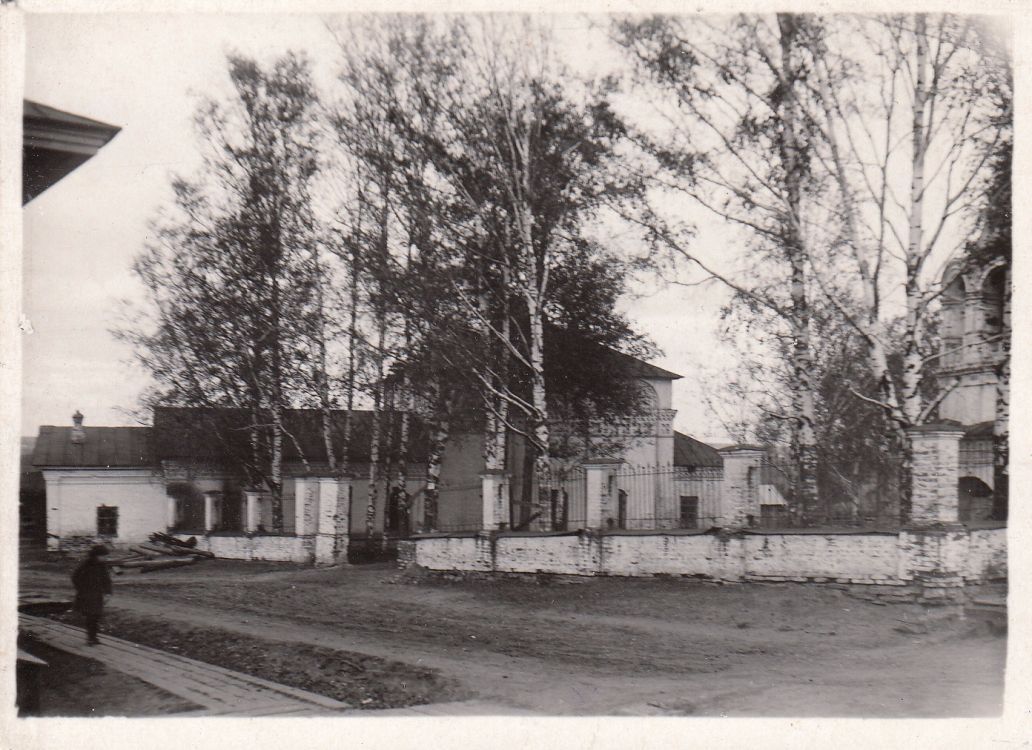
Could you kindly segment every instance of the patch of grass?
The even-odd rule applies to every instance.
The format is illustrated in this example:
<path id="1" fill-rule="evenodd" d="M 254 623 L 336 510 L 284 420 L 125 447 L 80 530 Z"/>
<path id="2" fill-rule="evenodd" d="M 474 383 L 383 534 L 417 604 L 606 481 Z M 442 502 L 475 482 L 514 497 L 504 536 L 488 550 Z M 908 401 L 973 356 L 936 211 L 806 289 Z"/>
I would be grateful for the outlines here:
<path id="1" fill-rule="evenodd" d="M 150 619 L 115 610 L 106 612 L 101 631 L 127 640 L 333 698 L 363 709 L 405 707 L 461 698 L 457 685 L 434 670 L 361 654 L 307 644 L 249 637 L 233 631 L 209 627 L 194 627 L 180 622 Z M 66 615 L 57 615 L 55 619 L 66 619 Z"/>

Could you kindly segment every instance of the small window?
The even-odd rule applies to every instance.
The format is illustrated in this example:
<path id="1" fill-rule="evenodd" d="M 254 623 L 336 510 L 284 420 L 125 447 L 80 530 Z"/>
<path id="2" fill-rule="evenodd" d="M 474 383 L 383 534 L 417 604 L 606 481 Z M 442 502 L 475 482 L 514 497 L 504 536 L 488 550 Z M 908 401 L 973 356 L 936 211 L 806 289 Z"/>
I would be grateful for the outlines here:
<path id="1" fill-rule="evenodd" d="M 617 528 L 622 529 L 627 529 L 627 514 L 628 496 L 626 490 L 620 489 L 618 493 L 618 509 Z"/>
<path id="2" fill-rule="evenodd" d="M 699 516 L 699 498 L 696 496 L 680 496 L 679 521 L 679 527 L 683 529 L 694 529 L 698 528 Z"/>
<path id="3" fill-rule="evenodd" d="M 97 509 L 97 535 L 104 536 L 116 537 L 118 534 L 118 508 L 113 506 L 99 506 Z"/>

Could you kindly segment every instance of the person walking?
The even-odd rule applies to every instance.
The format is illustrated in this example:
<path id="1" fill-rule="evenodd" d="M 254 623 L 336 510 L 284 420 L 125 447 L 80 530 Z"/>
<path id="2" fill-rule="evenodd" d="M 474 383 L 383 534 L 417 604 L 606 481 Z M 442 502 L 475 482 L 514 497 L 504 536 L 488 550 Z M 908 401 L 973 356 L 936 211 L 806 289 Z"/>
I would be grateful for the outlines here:
<path id="1" fill-rule="evenodd" d="M 108 551 L 104 545 L 94 545 L 90 550 L 85 560 L 80 563 L 72 574 L 72 581 L 76 591 L 74 606 L 75 611 L 84 616 L 86 621 L 87 644 L 92 645 L 99 645 L 98 632 L 103 610 L 104 596 L 112 594 L 112 583 L 106 562 Z"/>

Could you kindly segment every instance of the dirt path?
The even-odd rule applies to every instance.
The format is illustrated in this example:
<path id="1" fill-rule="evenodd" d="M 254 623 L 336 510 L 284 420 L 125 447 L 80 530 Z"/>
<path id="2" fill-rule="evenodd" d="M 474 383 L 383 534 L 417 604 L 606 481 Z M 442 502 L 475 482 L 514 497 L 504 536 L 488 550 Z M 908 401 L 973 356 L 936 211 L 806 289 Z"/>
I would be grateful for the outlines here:
<path id="1" fill-rule="evenodd" d="M 552 697 L 541 699 L 539 692 L 542 687 L 555 686 L 556 681 L 568 682 L 566 673 L 540 660 L 490 654 L 479 654 L 472 658 L 468 651 L 449 649 L 430 649 L 424 646 L 375 639 L 358 633 L 326 626 L 301 625 L 290 619 L 268 615 L 257 619 L 252 615 L 230 612 L 202 605 L 170 609 L 168 605 L 149 597 L 129 594 L 118 598 L 111 606 L 140 615 L 182 622 L 190 625 L 226 628 L 247 636 L 304 643 L 402 661 L 439 670 L 446 675 L 454 677 L 470 691 L 468 696 L 520 707 L 544 710 L 552 703 Z M 586 680 L 581 685 L 576 681 L 564 687 L 577 701 L 562 700 L 556 705 L 570 704 L 571 711 L 582 705 L 581 697 L 594 692 Z M 520 694 L 533 698 L 529 704 L 516 700 Z"/>
<path id="2" fill-rule="evenodd" d="M 896 631 L 901 620 L 914 621 L 917 611 L 860 602 L 834 590 L 791 586 L 742 586 L 721 588 L 681 581 L 604 579 L 545 586 L 513 581 L 446 583 L 422 580 L 418 585 L 390 584 L 397 571 L 373 566 L 335 570 L 287 570 L 249 575 L 236 566 L 221 576 L 218 564 L 185 569 L 175 577 L 140 577 L 119 582 L 112 605 L 146 617 L 175 619 L 196 626 L 218 626 L 244 635 L 320 645 L 431 667 L 460 682 L 473 698 L 549 714 L 662 714 L 798 716 L 953 716 L 992 715 L 1000 712 L 1006 643 L 1002 638 L 963 635 L 962 628 L 914 636 Z"/>

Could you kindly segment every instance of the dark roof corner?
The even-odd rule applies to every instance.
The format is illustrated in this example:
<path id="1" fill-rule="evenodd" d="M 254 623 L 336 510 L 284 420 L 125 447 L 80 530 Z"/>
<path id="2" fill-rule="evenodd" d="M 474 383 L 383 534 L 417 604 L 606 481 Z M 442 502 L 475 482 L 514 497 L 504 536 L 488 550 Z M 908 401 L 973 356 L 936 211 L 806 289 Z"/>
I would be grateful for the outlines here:
<path id="1" fill-rule="evenodd" d="M 646 378 L 672 380 L 681 379 L 682 375 L 669 371 L 638 358 L 616 350 L 610 350 L 614 356 L 620 360 L 628 369 L 633 374 L 638 377 Z"/>
<path id="2" fill-rule="evenodd" d="M 120 132 L 119 127 L 66 112 L 29 100 L 23 100 L 23 159 L 22 178 L 23 194 L 22 201 L 24 205 L 62 179 L 91 158 Z"/>
<path id="3" fill-rule="evenodd" d="M 709 445 L 682 433 L 674 431 L 674 465 L 678 467 L 706 467 L 723 468 L 723 459 L 718 450 Z"/>

